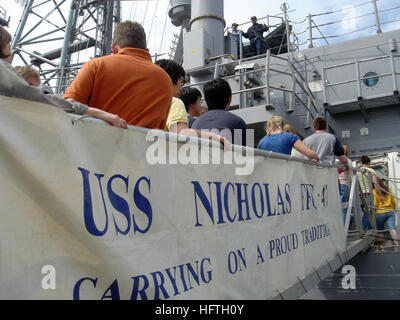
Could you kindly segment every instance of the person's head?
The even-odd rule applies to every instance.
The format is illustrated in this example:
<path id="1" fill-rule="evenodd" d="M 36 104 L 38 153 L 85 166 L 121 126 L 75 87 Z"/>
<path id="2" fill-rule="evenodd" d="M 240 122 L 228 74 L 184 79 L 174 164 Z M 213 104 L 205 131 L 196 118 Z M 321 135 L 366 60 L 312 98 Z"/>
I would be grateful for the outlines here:
<path id="1" fill-rule="evenodd" d="M 313 124 L 314 130 L 319 131 L 323 130 L 327 130 L 327 122 L 325 118 L 322 117 L 318 117 L 314 119 Z"/>
<path id="2" fill-rule="evenodd" d="M 254 24 L 257 23 L 257 17 L 256 16 L 252 16 L 251 18 L 251 22 Z"/>
<path id="3" fill-rule="evenodd" d="M 211 81 L 205 84 L 204 89 L 204 94 L 207 105 L 209 110 L 215 110 L 220 109 L 225 110 L 229 110 L 231 101 L 232 91 L 228 82 L 220 78 Z"/>
<path id="4" fill-rule="evenodd" d="M 177 98 L 180 94 L 183 85 L 185 80 L 185 71 L 183 67 L 179 64 L 172 60 L 164 59 L 160 59 L 155 62 L 155 64 L 159 66 L 166 71 L 166 72 L 170 77 L 172 81 L 173 85 L 173 96 Z"/>
<path id="5" fill-rule="evenodd" d="M 233 23 L 232 26 L 232 30 L 235 31 L 237 30 L 238 26 L 238 24 L 237 23 Z"/>
<path id="6" fill-rule="evenodd" d="M 271 116 L 267 121 L 265 125 L 265 129 L 268 136 L 269 135 L 273 132 L 279 130 L 283 131 L 284 125 L 284 121 L 282 117 L 278 116 Z"/>
<path id="7" fill-rule="evenodd" d="M 11 42 L 12 38 L 10 34 L 6 29 L 1 26 L 0 27 L 0 59 L 1 59 L 9 63 L 11 63 Z"/>
<path id="8" fill-rule="evenodd" d="M 196 88 L 186 87 L 184 87 L 181 91 L 179 98 L 180 99 L 184 102 L 187 113 L 194 117 L 198 117 L 200 116 L 202 112 L 201 99 L 202 95 L 200 91 Z"/>
<path id="9" fill-rule="evenodd" d="M 349 155 L 349 150 L 348 146 L 344 145 L 343 144 L 344 153 L 346 156 L 347 158 Z"/>
<path id="10" fill-rule="evenodd" d="M 380 188 L 389 193 L 389 189 L 388 187 L 381 179 L 377 178 L 378 183 Z M 373 189 L 376 189 L 376 186 L 373 182 Z"/>
<path id="11" fill-rule="evenodd" d="M 369 167 L 371 163 L 370 158 L 368 156 L 364 155 L 363 154 L 360 159 L 362 166 L 367 166 Z"/>
<path id="12" fill-rule="evenodd" d="M 288 123 L 284 123 L 283 130 L 285 132 L 291 133 L 297 136 L 299 136 L 299 135 L 292 125 Z"/>
<path id="13" fill-rule="evenodd" d="M 14 68 L 16 69 L 16 71 L 21 75 L 30 86 L 39 87 L 41 83 L 40 76 L 39 74 L 33 67 L 29 66 L 18 66 Z"/>
<path id="14" fill-rule="evenodd" d="M 119 52 L 121 49 L 129 47 L 130 48 L 135 48 L 145 50 L 147 49 L 146 36 L 144 29 L 138 22 L 126 21 L 117 25 L 114 32 L 113 37 L 112 43 L 111 47 L 114 54 Z"/>

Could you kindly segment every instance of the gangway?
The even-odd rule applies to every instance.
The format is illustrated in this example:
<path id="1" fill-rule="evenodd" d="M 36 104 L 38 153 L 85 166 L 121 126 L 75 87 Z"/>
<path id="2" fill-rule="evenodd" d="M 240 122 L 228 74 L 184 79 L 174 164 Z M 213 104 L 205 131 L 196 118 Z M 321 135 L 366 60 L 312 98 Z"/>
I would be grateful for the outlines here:
<path id="1" fill-rule="evenodd" d="M 353 288 L 343 288 L 342 280 L 345 275 L 340 268 L 319 283 L 311 290 L 300 298 L 307 300 L 398 300 L 400 289 L 399 276 L 400 278 L 400 258 L 397 247 L 389 244 L 393 241 L 387 231 L 380 231 L 386 240 L 391 239 L 384 244 L 379 241 L 364 249 L 345 264 L 354 268 L 354 284 Z M 375 170 L 377 177 L 388 181 L 391 190 L 397 203 L 399 202 L 398 193 L 398 186 L 399 152 L 393 152 L 391 153 L 378 155 L 371 157 L 372 161 L 371 167 Z M 353 211 L 360 207 L 360 200 L 364 203 L 364 207 L 369 208 L 369 219 L 373 229 L 364 232 L 363 239 L 375 242 L 376 239 L 374 211 L 373 204 L 367 203 L 363 197 L 356 197 L 354 202 Z M 348 246 L 357 241 L 361 233 L 359 226 L 348 231 L 347 240 Z M 396 209 L 396 218 L 395 229 L 398 233 L 398 209 Z M 351 198 L 348 204 L 343 204 L 351 206 Z M 346 224 L 350 223 L 347 219 Z"/>
<path id="2" fill-rule="evenodd" d="M 333 281 L 335 287 L 341 289 L 343 293 L 347 291 L 341 286 L 341 281 L 344 276 L 341 270 L 345 265 L 350 264 L 356 259 L 356 261 L 362 259 L 359 256 L 368 251 L 375 240 L 376 231 L 375 214 L 371 203 L 367 203 L 366 198 L 359 197 L 360 191 L 357 175 L 355 173 L 359 170 L 354 170 L 352 182 L 349 197 L 349 202 L 342 203 L 342 208 L 347 209 L 346 219 L 344 224 L 346 243 L 346 249 L 331 260 L 327 260 L 325 264 L 302 279 L 298 279 L 291 287 L 273 297 L 274 300 L 312 299 L 321 299 L 321 293 L 316 289 L 329 283 L 331 289 Z M 363 211 L 361 209 L 361 202 L 363 202 L 365 207 L 370 209 L 368 212 L 368 217 L 373 229 L 367 232 L 363 231 L 362 222 Z M 350 220 L 353 215 L 355 228 L 349 231 L 350 225 Z M 347 290 L 348 296 L 347 298 L 351 300 L 351 292 Z M 372 187 L 371 178 L 370 180 L 370 187 Z"/>
<path id="3" fill-rule="evenodd" d="M 0 145 L 2 150 L 0 165 L 0 186 L 3 209 L 14 214 L 3 216 L 0 226 L 0 242 L 5 245 L 1 253 L 8 259 L 1 259 L 0 298 L 73 299 L 272 299 L 297 299 L 369 246 L 372 239 L 359 233 L 346 244 L 337 185 L 337 168 L 294 157 L 236 146 L 231 153 L 224 153 L 218 144 L 204 140 L 134 127 L 123 130 L 104 125 L 101 121 L 76 117 L 48 105 L 0 96 Z M 57 290 L 43 290 L 40 283 L 43 266 L 50 266 L 57 270 Z M 196 162 L 193 156 L 197 154 L 203 162 Z M 356 215 L 362 214 L 355 202 Z M 190 158 L 185 155 L 189 152 L 194 152 Z M 166 150 L 163 141 L 169 144 Z"/>

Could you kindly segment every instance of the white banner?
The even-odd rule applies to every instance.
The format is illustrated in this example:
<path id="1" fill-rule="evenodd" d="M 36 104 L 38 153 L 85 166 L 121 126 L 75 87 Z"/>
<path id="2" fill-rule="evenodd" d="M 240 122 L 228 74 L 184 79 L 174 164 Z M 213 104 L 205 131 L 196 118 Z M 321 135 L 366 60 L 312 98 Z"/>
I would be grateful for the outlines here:
<path id="1" fill-rule="evenodd" d="M 155 164 L 147 158 L 163 138 L 147 139 L 144 130 L 122 130 L 99 123 L 79 121 L 74 124 L 66 113 L 49 106 L 0 96 L 0 188 L 1 210 L 0 235 L 0 299 L 266 299 L 284 290 L 345 249 L 336 169 L 256 155 L 251 175 L 237 175 L 236 164 L 174 164 L 173 150 L 186 152 L 189 148 L 182 143 L 169 144 L 167 158 L 170 164 Z"/>

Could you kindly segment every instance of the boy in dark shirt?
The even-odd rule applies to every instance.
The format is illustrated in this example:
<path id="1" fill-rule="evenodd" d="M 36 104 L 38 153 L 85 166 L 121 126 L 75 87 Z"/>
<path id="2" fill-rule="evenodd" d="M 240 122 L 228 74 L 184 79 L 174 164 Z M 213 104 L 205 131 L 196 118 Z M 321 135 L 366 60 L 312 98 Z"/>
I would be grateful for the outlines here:
<path id="1" fill-rule="evenodd" d="M 209 111 L 202 115 L 193 123 L 192 128 L 201 130 L 204 129 L 213 130 L 218 130 L 220 134 L 230 141 L 234 144 L 238 144 L 246 146 L 246 134 L 247 126 L 243 119 L 236 115 L 228 111 L 230 107 L 232 92 L 228 82 L 222 79 L 216 79 L 209 82 L 204 86 L 204 91 L 205 99 L 207 103 Z"/>

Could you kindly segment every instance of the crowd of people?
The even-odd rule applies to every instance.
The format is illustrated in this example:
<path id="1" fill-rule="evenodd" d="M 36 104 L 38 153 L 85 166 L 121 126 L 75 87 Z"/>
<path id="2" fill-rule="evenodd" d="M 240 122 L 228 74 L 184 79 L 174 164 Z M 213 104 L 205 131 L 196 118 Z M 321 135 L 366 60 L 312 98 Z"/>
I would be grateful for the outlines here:
<path id="1" fill-rule="evenodd" d="M 338 179 L 341 204 L 349 203 L 349 194 L 354 168 L 352 162 L 349 158 L 349 148 L 341 143 L 337 136 L 328 132 L 328 125 L 326 119 L 319 117 L 315 118 L 313 122 L 314 133 L 301 142 L 296 132 L 291 125 L 287 123 L 279 116 L 273 116 L 267 120 L 265 130 L 267 135 L 258 142 L 258 149 L 295 156 L 302 157 L 329 164 L 342 164 L 342 169 L 338 169 Z M 392 192 L 388 187 L 371 167 L 371 162 L 369 157 L 364 155 L 360 158 L 361 170 L 357 172 L 357 178 L 360 185 L 361 195 L 365 200 L 361 206 L 363 212 L 362 225 L 364 230 L 371 229 L 371 224 L 369 220 L 369 213 L 371 207 L 375 209 L 376 228 L 379 230 L 379 237 L 383 237 L 382 233 L 386 231 L 389 232 L 395 246 L 399 246 L 398 235 L 396 229 L 396 216 L 394 212 L 396 209 L 396 203 Z M 342 208 L 343 223 L 346 223 L 347 208 Z M 353 216 L 350 216 L 350 226 L 353 222 Z"/>
<path id="2" fill-rule="evenodd" d="M 145 31 L 139 23 L 127 21 L 119 24 L 115 29 L 112 44 L 112 55 L 92 59 L 84 64 L 62 98 L 44 91 L 40 86 L 40 77 L 36 70 L 28 66 L 12 68 L 11 35 L 0 25 L 0 94 L 46 103 L 70 112 L 87 115 L 101 119 L 116 127 L 125 129 L 130 125 L 162 130 L 178 134 L 214 140 L 220 143 L 227 149 L 232 144 L 247 145 L 246 136 L 248 128 L 244 120 L 229 111 L 232 99 L 232 91 L 228 82 L 219 78 L 210 81 L 204 85 L 204 97 L 209 111 L 203 113 L 201 104 L 202 94 L 197 88 L 183 87 L 186 75 L 182 66 L 172 60 L 162 59 L 153 63 L 147 48 Z M 317 116 L 313 121 L 314 133 L 302 141 L 294 129 L 279 116 L 274 116 L 267 120 L 265 128 L 266 134 L 258 144 L 257 149 L 290 155 L 302 156 L 312 160 L 333 165 L 337 161 L 343 165 L 345 169 L 339 169 L 339 187 L 342 202 L 348 202 L 350 185 L 352 177 L 352 164 L 348 157 L 348 148 L 342 145 L 338 138 L 329 132 L 326 119 Z M 357 172 L 363 196 L 368 198 L 373 196 L 373 202 L 376 209 L 376 223 L 379 230 L 388 229 L 393 239 L 397 239 L 394 218 L 395 203 L 391 191 L 387 188 L 370 167 L 369 157 L 363 156 L 361 160 L 363 168 L 372 175 L 373 190 L 370 190 L 365 173 Z M 257 23 L 257 17 L 251 17 L 253 24 L 243 36 L 250 38 L 252 49 L 256 55 L 262 53 L 263 34 L 268 28 Z M 363 222 L 365 230 L 370 228 L 367 214 L 364 214 Z M 239 32 L 235 23 L 231 37 Z M 347 210 L 343 209 L 343 221 L 345 221 Z"/>

